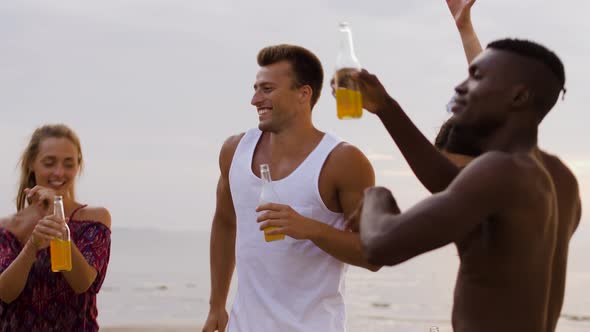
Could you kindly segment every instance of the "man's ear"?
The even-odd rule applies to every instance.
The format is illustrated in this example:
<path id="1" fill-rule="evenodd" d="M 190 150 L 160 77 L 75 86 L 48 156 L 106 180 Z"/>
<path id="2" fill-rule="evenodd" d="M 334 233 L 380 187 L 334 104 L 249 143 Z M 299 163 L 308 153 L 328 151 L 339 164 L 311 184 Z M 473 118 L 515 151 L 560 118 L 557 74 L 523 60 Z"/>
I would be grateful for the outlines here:
<path id="1" fill-rule="evenodd" d="M 515 106 L 515 108 L 520 109 L 525 107 L 531 103 L 532 103 L 533 99 L 533 94 L 530 88 L 524 85 L 520 85 L 516 87 L 515 88 L 513 92 L 512 97 L 513 106 Z"/>
<path id="2" fill-rule="evenodd" d="M 312 88 L 308 85 L 303 85 L 303 86 L 299 88 L 299 93 L 300 101 L 303 103 L 308 103 L 311 99 L 313 92 Z"/>

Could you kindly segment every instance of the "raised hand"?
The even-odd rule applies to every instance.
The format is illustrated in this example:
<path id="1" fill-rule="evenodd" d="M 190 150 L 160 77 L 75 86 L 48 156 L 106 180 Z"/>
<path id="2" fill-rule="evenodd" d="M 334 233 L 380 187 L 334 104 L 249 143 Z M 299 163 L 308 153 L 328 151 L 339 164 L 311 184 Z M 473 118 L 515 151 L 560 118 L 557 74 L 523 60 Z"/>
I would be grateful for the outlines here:
<path id="1" fill-rule="evenodd" d="M 362 107 L 366 110 L 374 114 L 378 113 L 384 105 L 391 101 L 391 98 L 376 76 L 363 69 L 362 71 L 353 73 L 351 74 L 351 78 L 358 81 L 362 96 Z M 335 97 L 336 86 L 335 85 L 335 80 L 333 77 L 330 82 L 332 95 Z"/>
<path id="2" fill-rule="evenodd" d="M 361 91 L 363 108 L 372 113 L 377 114 L 391 103 L 392 99 L 376 76 L 363 69 L 362 71 L 352 74 L 352 78 L 358 81 Z"/>
<path id="3" fill-rule="evenodd" d="M 463 28 L 467 25 L 471 24 L 471 19 L 470 12 L 472 7 L 476 0 L 446 0 L 449 9 L 454 18 L 456 24 L 459 29 Z"/>
<path id="4" fill-rule="evenodd" d="M 54 199 L 57 193 L 54 190 L 38 185 L 32 188 L 27 188 L 23 191 L 27 194 L 27 198 L 31 200 L 31 205 L 36 206 L 39 211 L 44 215 L 52 213 Z"/>

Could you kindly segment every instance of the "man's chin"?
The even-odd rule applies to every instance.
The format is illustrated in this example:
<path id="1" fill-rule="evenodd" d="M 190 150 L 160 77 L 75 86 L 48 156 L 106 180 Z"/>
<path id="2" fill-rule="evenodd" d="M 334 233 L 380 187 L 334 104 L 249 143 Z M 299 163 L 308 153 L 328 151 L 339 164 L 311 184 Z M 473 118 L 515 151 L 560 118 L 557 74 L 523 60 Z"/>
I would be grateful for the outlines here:
<path id="1" fill-rule="evenodd" d="M 258 126 L 259 130 L 260 130 L 264 132 L 275 132 L 275 130 L 271 123 L 265 122 L 259 122 Z"/>
<path id="2" fill-rule="evenodd" d="M 453 118 L 451 124 L 451 128 L 449 132 L 448 139 L 445 146 L 446 150 L 453 153 L 476 157 L 483 153 L 482 145 L 487 139 L 495 134 L 504 124 L 501 120 L 495 119 L 491 119 L 484 121 L 479 121 L 478 123 L 468 124 L 461 123 L 458 118 Z"/>

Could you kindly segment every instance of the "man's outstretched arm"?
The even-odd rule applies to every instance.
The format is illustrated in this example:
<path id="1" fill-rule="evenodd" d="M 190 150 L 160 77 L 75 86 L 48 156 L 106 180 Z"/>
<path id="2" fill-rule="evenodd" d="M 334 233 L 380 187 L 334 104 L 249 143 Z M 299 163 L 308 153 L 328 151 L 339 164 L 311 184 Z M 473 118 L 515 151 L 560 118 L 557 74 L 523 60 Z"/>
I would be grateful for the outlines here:
<path id="1" fill-rule="evenodd" d="M 421 254 L 454 242 L 460 241 L 479 224 L 494 214 L 503 211 L 516 201 L 514 197 L 525 196 L 521 191 L 524 186 L 520 184 L 524 178 L 515 163 L 505 156 L 493 155 L 485 155 L 469 165 L 445 191 L 431 196 L 417 204 L 404 213 L 400 214 L 390 190 L 380 187 L 371 188 L 366 191 L 360 225 L 361 241 L 369 264 L 395 265 Z"/>

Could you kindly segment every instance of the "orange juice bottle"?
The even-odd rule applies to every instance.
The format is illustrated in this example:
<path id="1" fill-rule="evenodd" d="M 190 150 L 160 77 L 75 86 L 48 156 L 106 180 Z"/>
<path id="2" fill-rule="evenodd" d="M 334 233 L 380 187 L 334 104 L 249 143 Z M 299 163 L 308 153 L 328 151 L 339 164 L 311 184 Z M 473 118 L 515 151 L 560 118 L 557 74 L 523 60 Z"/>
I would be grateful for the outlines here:
<path id="1" fill-rule="evenodd" d="M 270 169 L 268 164 L 261 164 L 260 167 L 261 178 L 263 182 L 259 201 L 260 204 L 269 203 L 279 203 L 280 201 L 278 195 L 274 189 L 270 173 Z M 265 241 L 268 242 L 279 240 L 283 240 L 285 236 L 284 234 L 280 235 L 267 235 L 267 232 L 271 230 L 278 228 L 276 227 L 269 227 L 264 229 L 264 233 Z"/>
<path id="2" fill-rule="evenodd" d="M 65 229 L 65 233 L 63 233 L 61 238 L 56 238 L 50 241 L 50 248 L 51 268 L 53 272 L 71 271 L 72 267 L 71 254 L 71 247 L 70 230 L 65 220 L 65 216 L 62 196 L 55 196 L 54 201 L 54 215 L 58 217 L 63 222 Z"/>
<path id="3" fill-rule="evenodd" d="M 353 46 L 352 33 L 348 23 L 342 22 L 340 25 L 340 45 L 336 63 L 335 82 L 335 90 L 337 106 L 337 115 L 339 119 L 356 119 L 362 117 L 362 97 L 358 83 L 350 77 L 352 73 L 362 70 L 360 64 L 355 54 Z"/>

